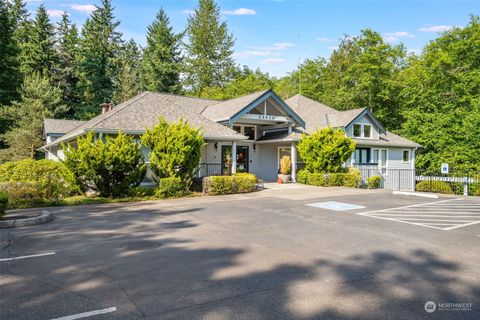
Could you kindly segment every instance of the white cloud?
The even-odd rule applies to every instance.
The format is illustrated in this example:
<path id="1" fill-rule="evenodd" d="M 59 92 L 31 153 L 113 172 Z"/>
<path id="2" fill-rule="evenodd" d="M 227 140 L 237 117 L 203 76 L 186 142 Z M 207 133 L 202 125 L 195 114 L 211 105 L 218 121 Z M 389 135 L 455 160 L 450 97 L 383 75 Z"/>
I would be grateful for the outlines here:
<path id="1" fill-rule="evenodd" d="M 80 4 L 72 4 L 71 7 L 71 9 L 78 11 L 85 12 L 92 12 L 96 10 L 98 8 L 94 5 L 90 4 L 84 4 L 86 5 Z"/>
<path id="2" fill-rule="evenodd" d="M 265 51 L 282 51 L 291 48 L 295 46 L 293 43 L 285 42 L 278 42 L 280 43 L 276 43 L 272 46 L 258 47 L 249 47 L 249 49 Z"/>
<path id="3" fill-rule="evenodd" d="M 280 58 L 268 58 L 263 60 L 262 59 L 262 63 L 272 64 L 273 63 L 283 63 L 287 62 L 287 60 Z"/>
<path id="4" fill-rule="evenodd" d="M 335 42 L 335 40 L 327 37 L 317 37 L 316 40 L 322 42 Z"/>
<path id="5" fill-rule="evenodd" d="M 435 33 L 440 32 L 444 32 L 450 30 L 454 28 L 454 26 L 444 25 L 435 25 L 437 26 L 432 26 L 422 27 L 418 29 L 418 31 L 425 32 L 433 32 Z"/>
<path id="6" fill-rule="evenodd" d="M 194 10 L 190 9 L 185 9 L 181 11 L 183 14 L 187 14 L 189 15 L 194 14 Z"/>
<path id="7" fill-rule="evenodd" d="M 47 12 L 50 17 L 61 17 L 63 15 L 64 11 L 55 9 L 48 9 Z"/>
<path id="8" fill-rule="evenodd" d="M 387 33 L 383 34 L 383 36 L 384 40 L 388 42 L 395 42 L 399 40 L 401 39 L 399 38 L 415 38 L 415 35 L 405 31 L 400 31 L 398 32 Z"/>
<path id="9" fill-rule="evenodd" d="M 330 50 L 336 50 L 340 47 L 336 46 L 332 46 L 328 47 Z"/>
<path id="10" fill-rule="evenodd" d="M 237 9 L 231 10 L 227 10 L 223 11 L 223 14 L 228 15 L 238 15 L 236 16 L 245 15 L 256 15 L 256 11 L 252 9 L 244 8 L 239 8 Z"/>
<path id="11" fill-rule="evenodd" d="M 238 58 L 261 57 L 266 57 L 271 55 L 271 52 L 267 51 L 261 51 L 249 50 L 245 50 L 247 51 L 243 51 L 234 53 L 234 56 Z"/>

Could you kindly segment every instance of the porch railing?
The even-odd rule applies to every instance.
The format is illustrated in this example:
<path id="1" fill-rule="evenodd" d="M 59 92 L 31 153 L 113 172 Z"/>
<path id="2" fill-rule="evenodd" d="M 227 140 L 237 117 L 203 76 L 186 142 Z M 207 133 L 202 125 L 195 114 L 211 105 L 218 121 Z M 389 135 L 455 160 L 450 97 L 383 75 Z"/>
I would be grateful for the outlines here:
<path id="1" fill-rule="evenodd" d="M 197 177 L 206 177 L 216 175 L 222 175 L 222 165 L 219 163 L 200 163 L 198 169 Z"/>

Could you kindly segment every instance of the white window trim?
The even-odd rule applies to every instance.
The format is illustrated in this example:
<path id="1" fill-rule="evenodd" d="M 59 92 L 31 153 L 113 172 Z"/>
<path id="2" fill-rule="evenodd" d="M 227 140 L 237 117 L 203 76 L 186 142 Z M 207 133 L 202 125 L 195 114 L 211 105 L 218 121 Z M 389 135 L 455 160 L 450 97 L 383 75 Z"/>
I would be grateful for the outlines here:
<path id="1" fill-rule="evenodd" d="M 402 163 L 410 163 L 411 161 L 411 150 L 409 149 L 402 149 Z M 408 161 L 405 161 L 403 156 L 405 151 L 409 152 L 408 153 Z"/>
<path id="2" fill-rule="evenodd" d="M 382 175 L 388 175 L 388 165 L 389 161 L 388 158 L 389 154 L 389 150 L 387 149 L 378 149 L 379 151 L 379 164 L 380 173 L 382 169 L 385 168 L 385 174 Z M 385 165 L 382 165 L 382 159 L 383 159 L 382 155 L 382 151 L 386 151 L 386 154 Z"/>
<path id="3" fill-rule="evenodd" d="M 373 132 L 374 126 L 371 124 L 358 123 L 354 123 L 352 126 L 352 137 L 356 138 L 367 139 L 373 139 Z M 365 137 L 364 134 L 364 127 L 366 126 L 370 126 L 370 135 L 369 137 Z M 354 132 L 356 131 L 354 129 L 355 125 L 359 125 L 360 127 L 360 136 L 355 136 Z"/>

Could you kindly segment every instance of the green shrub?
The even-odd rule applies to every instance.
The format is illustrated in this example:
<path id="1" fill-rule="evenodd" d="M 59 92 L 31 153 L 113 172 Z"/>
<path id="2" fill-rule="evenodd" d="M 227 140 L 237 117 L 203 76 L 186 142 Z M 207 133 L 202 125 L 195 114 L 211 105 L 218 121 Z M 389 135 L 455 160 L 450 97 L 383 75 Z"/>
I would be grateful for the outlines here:
<path id="1" fill-rule="evenodd" d="M 4 182 L 0 184 L 0 191 L 8 194 L 9 202 L 9 207 L 31 207 L 45 202 L 44 193 L 41 189 L 40 183 L 36 182 Z"/>
<path id="2" fill-rule="evenodd" d="M 184 119 L 174 123 L 167 123 L 165 119 L 159 116 L 158 124 L 150 130 L 147 129 L 145 133 L 142 137 L 142 143 L 151 150 L 150 155 L 150 167 L 158 179 L 170 177 L 179 177 L 188 190 L 189 189 L 198 166 L 201 156 L 201 149 L 204 143 L 203 134 L 201 131 L 190 126 Z"/>
<path id="3" fill-rule="evenodd" d="M 203 192 L 212 195 L 232 194 L 237 193 L 242 193 L 251 192 L 255 191 L 256 187 L 256 179 L 255 175 L 247 173 L 240 173 L 232 176 L 215 176 L 205 177 L 203 181 Z"/>
<path id="4" fill-rule="evenodd" d="M 343 186 L 346 174 L 344 173 L 329 173 L 326 179 L 326 186 Z"/>
<path id="5" fill-rule="evenodd" d="M 297 173 L 297 178 L 296 176 L 297 183 L 306 184 L 308 183 L 308 178 L 310 174 L 307 170 L 303 169 Z"/>
<path id="6" fill-rule="evenodd" d="M 433 192 L 447 194 L 453 194 L 453 190 L 452 189 L 448 183 L 441 181 L 433 180 L 431 181 L 423 181 L 419 182 L 416 186 L 416 191 L 427 192 Z"/>
<path id="7" fill-rule="evenodd" d="M 37 188 L 42 194 L 42 198 L 53 200 L 59 199 L 79 192 L 78 184 L 76 184 L 74 175 L 60 162 L 49 160 L 37 160 L 27 159 L 16 162 L 8 162 L 0 165 L 0 182 L 35 182 Z"/>
<path id="8" fill-rule="evenodd" d="M 169 178 L 163 178 L 159 180 L 159 185 L 155 193 L 157 197 L 164 198 L 168 198 L 179 197 L 186 194 L 186 190 L 185 186 L 179 177 L 171 177 Z"/>
<path id="9" fill-rule="evenodd" d="M 280 173 L 284 175 L 289 175 L 291 172 L 291 162 L 290 157 L 285 155 L 285 156 L 282 157 L 280 161 Z"/>
<path id="10" fill-rule="evenodd" d="M 64 163 L 74 175 L 78 183 L 81 187 L 83 191 L 92 190 L 96 191 L 103 197 L 119 197 L 130 194 L 133 188 L 139 185 L 145 176 L 147 167 L 143 161 L 143 157 L 141 153 L 141 146 L 134 141 L 132 136 L 120 133 L 115 137 L 106 136 L 106 139 L 94 139 L 94 133 L 89 133 L 88 135 L 77 139 L 77 147 L 63 146 L 65 153 L 65 158 Z"/>
<path id="11" fill-rule="evenodd" d="M 360 170 L 356 168 L 349 168 L 347 173 L 344 175 L 344 179 L 343 184 L 346 187 L 350 187 L 359 188 L 361 183 L 362 178 L 361 175 Z"/>
<path id="12" fill-rule="evenodd" d="M 2 220 L 5 214 L 8 203 L 8 194 L 5 192 L 0 192 L 0 220 Z"/>
<path id="13" fill-rule="evenodd" d="M 233 176 L 236 189 L 236 193 L 246 193 L 255 191 L 256 187 L 257 180 L 255 175 L 248 173 L 238 173 Z"/>
<path id="14" fill-rule="evenodd" d="M 307 178 L 307 184 L 315 186 L 325 186 L 325 180 L 324 173 L 308 173 Z"/>
<path id="15" fill-rule="evenodd" d="M 367 179 L 367 185 L 369 189 L 375 189 L 380 188 L 381 184 L 382 178 L 381 176 L 372 176 Z"/>
<path id="16" fill-rule="evenodd" d="M 298 150 L 302 159 L 305 163 L 305 168 L 310 172 L 320 173 L 323 172 L 341 172 L 344 164 L 353 153 L 356 145 L 354 141 L 346 136 L 344 131 L 339 129 L 326 128 L 320 129 L 309 135 L 304 134 L 298 144 Z"/>

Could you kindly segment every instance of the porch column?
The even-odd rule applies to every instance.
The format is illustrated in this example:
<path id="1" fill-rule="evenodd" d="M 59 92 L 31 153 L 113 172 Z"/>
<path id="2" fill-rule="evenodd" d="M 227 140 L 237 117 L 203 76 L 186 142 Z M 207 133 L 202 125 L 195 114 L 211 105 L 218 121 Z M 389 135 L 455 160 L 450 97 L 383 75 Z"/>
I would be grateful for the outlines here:
<path id="1" fill-rule="evenodd" d="M 292 142 L 291 147 L 291 164 L 292 162 L 291 174 L 292 182 L 295 183 L 296 183 L 296 166 L 297 158 L 296 160 L 297 150 L 296 143 L 294 142 Z"/>
<path id="2" fill-rule="evenodd" d="M 232 174 L 235 174 L 237 170 L 237 145 L 235 141 L 233 141 L 232 144 L 232 170 L 231 168 Z"/>

